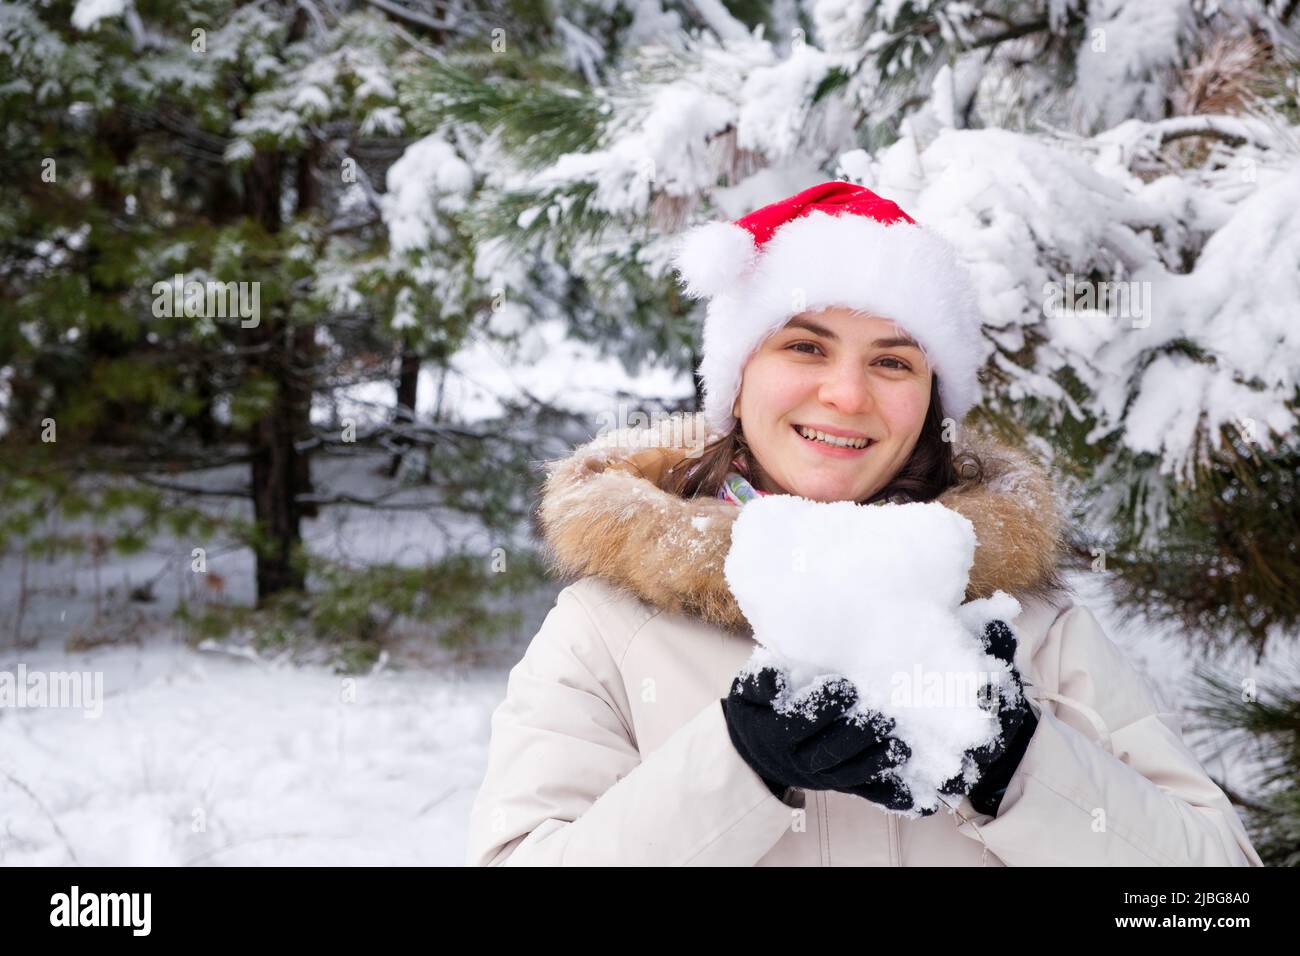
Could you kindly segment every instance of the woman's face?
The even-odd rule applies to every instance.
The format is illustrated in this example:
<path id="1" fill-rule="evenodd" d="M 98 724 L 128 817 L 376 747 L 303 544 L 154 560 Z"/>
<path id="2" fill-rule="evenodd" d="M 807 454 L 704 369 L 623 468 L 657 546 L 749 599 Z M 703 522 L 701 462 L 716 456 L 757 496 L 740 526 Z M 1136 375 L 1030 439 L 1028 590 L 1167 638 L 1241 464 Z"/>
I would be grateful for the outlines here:
<path id="1" fill-rule="evenodd" d="M 762 344 L 745 365 L 740 392 L 732 408 L 757 463 L 755 485 L 763 491 L 794 494 L 815 501 L 864 500 L 885 486 L 906 463 L 916 444 L 928 411 L 932 373 L 919 346 L 889 319 L 852 314 L 850 309 L 835 308 L 797 315 Z M 870 439 L 865 449 L 837 447 L 802 436 L 795 426 L 812 427 L 837 435 Z"/>

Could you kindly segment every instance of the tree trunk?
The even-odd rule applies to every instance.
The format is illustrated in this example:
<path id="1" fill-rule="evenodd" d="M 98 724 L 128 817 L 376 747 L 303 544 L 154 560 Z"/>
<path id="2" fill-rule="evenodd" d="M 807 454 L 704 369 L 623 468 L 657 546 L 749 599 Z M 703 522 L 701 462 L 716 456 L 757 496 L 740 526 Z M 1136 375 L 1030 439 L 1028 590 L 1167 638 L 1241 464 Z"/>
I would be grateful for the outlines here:
<path id="1" fill-rule="evenodd" d="M 302 371 L 295 367 L 294 357 L 300 330 L 287 329 L 285 316 L 279 310 L 261 317 L 258 326 L 243 331 L 250 345 L 265 345 L 265 351 L 257 353 L 249 371 L 263 375 L 275 384 L 275 394 L 268 412 L 251 427 L 250 443 L 254 513 L 257 528 L 256 577 L 258 604 L 285 590 L 303 590 L 306 573 L 297 558 L 301 543 L 301 510 L 297 501 L 304 470 L 296 445 L 302 405 Z M 283 159 L 279 153 L 259 152 L 248 167 L 244 183 L 245 211 L 271 233 L 279 232 Z"/>
<path id="2" fill-rule="evenodd" d="M 421 366 L 421 356 L 410 344 L 404 344 L 401 351 L 397 386 L 397 405 L 394 415 L 395 421 L 399 423 L 412 423 L 415 418 L 414 410 L 416 405 L 419 373 Z M 397 451 L 392 457 L 388 470 L 388 478 L 396 476 L 404 456 L 404 451 Z M 404 446 L 409 443 L 399 435 L 394 442 L 397 446 Z"/>
<path id="3" fill-rule="evenodd" d="M 301 517 L 296 500 L 297 455 L 292 425 L 294 416 L 289 404 L 291 397 L 282 377 L 271 413 L 259 420 L 254 427 L 254 448 L 252 462 L 255 513 L 260 538 L 256 561 L 257 596 L 259 604 L 275 594 L 285 590 L 301 590 L 305 584 L 303 569 L 295 560 L 295 553 L 301 543 Z"/>

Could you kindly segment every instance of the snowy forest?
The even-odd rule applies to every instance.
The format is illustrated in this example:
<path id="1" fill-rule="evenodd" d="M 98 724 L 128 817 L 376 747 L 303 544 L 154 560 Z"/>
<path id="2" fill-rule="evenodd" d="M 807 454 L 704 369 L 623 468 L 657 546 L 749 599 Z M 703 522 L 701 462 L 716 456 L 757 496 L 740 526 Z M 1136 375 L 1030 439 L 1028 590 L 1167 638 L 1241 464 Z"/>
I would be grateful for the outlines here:
<path id="1" fill-rule="evenodd" d="M 683 295 L 669 262 L 674 243 L 692 225 L 742 215 L 826 179 L 876 190 L 949 239 L 974 277 L 984 322 L 981 401 L 967 420 L 1047 462 L 1070 515 L 1070 582 L 1187 727 L 1187 740 L 1238 809 L 1265 864 L 1300 867 L 1300 1 L 1260 0 L 0 0 L 0 134 L 9 172 L 0 195 L 0 671 L 102 672 L 102 713 L 0 706 L 0 865 L 460 863 L 466 822 L 506 674 L 556 597 L 534 516 L 542 464 L 610 426 L 698 409 L 701 306 Z"/>

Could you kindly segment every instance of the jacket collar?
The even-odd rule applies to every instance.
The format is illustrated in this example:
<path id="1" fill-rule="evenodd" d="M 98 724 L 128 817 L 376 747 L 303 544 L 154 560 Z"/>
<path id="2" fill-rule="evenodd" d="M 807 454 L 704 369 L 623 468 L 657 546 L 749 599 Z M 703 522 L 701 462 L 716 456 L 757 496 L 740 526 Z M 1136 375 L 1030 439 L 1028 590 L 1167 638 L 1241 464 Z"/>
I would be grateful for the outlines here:
<path id="1" fill-rule="evenodd" d="M 658 609 L 682 613 L 730 630 L 750 630 L 726 583 L 722 568 L 729 548 L 731 524 L 741 509 L 717 498 L 682 499 L 658 486 L 668 467 L 713 439 L 701 413 L 686 413 L 644 428 L 616 430 L 579 446 L 569 456 L 548 462 L 538 513 L 553 573 L 564 578 L 597 576 L 626 589 Z M 1061 522 L 1050 480 L 1042 467 L 1025 454 L 985 436 L 969 435 L 959 449 L 973 452 L 984 462 L 984 478 L 947 489 L 937 500 L 972 520 L 978 544 L 966 596 L 969 601 L 1003 590 L 1020 599 L 1055 601 L 1065 589 L 1059 570 Z"/>

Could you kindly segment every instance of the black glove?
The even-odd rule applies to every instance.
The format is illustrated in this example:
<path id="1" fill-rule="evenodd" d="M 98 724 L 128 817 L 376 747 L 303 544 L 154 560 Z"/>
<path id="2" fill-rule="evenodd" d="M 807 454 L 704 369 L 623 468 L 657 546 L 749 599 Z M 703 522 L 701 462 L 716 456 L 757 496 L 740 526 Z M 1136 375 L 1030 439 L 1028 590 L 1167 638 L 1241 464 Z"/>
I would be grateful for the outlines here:
<path id="1" fill-rule="evenodd" d="M 1013 664 L 1016 641 L 1014 633 L 1004 621 L 994 620 L 986 625 L 982 637 L 986 651 L 1011 666 L 1011 675 L 1015 693 L 998 692 L 989 694 L 1000 724 L 1000 734 L 997 740 L 983 747 L 968 750 L 965 755 L 979 769 L 979 778 L 973 786 L 968 786 L 960 774 L 946 782 L 940 789 L 944 794 L 955 795 L 967 793 L 975 810 L 995 816 L 1011 779 L 1023 758 L 1038 723 L 1024 695 L 1020 676 Z M 1012 697 L 1015 703 L 1007 703 Z"/>
<path id="2" fill-rule="evenodd" d="M 905 742 L 891 736 L 895 721 L 872 710 L 852 719 L 844 716 L 857 702 L 858 690 L 846 677 L 830 682 L 801 703 L 800 713 L 786 715 L 775 711 L 772 704 L 785 684 L 785 675 L 770 667 L 761 668 L 755 675 L 737 676 L 722 704 L 733 746 L 779 799 L 789 786 L 812 790 L 832 790 L 857 795 L 897 811 L 912 808 L 912 797 L 905 785 L 886 772 L 902 765 L 912 754 Z"/>

